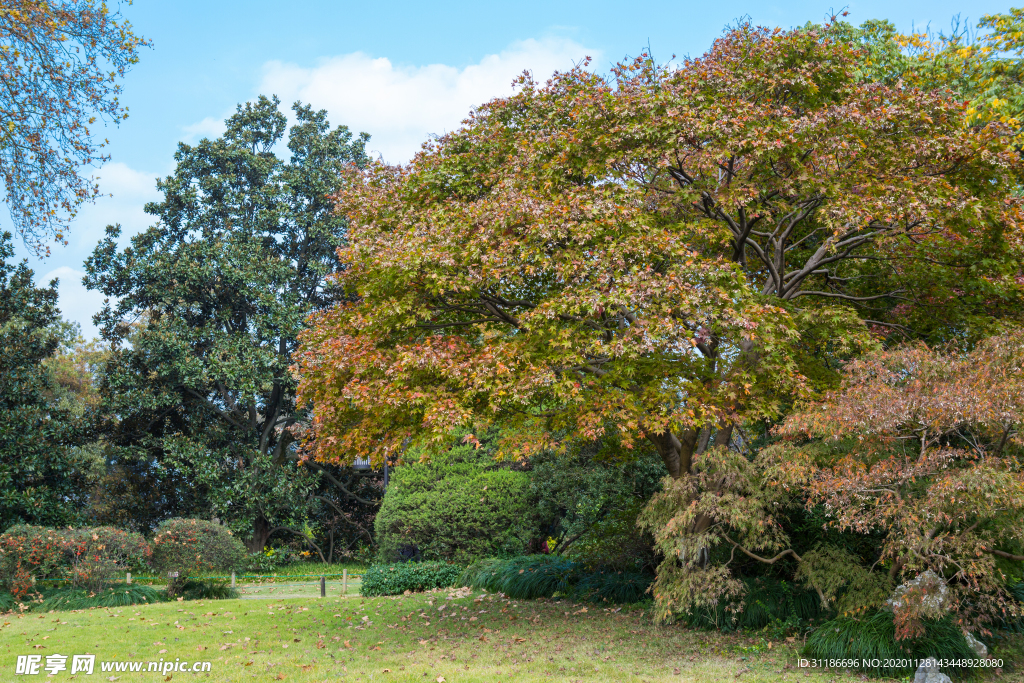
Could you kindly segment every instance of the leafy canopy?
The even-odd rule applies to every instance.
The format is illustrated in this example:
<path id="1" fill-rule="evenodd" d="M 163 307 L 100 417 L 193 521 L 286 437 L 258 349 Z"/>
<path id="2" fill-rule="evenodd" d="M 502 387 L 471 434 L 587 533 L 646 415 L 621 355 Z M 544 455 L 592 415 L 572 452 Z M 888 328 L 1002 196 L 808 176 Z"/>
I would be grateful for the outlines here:
<path id="1" fill-rule="evenodd" d="M 87 410 L 75 402 L 65 401 L 59 375 L 50 364 L 77 331 L 61 319 L 57 304 L 56 279 L 48 287 L 38 288 L 33 285 L 33 272 L 23 263 L 12 265 L 9 261 L 13 255 L 10 233 L 5 233 L 0 240 L 0 363 L 0 527 L 5 529 L 16 523 L 61 526 L 77 521 L 81 504 L 86 494 L 85 478 L 89 465 L 78 447 L 86 437 Z"/>
<path id="2" fill-rule="evenodd" d="M 164 199 L 145 207 L 158 221 L 123 249 L 117 247 L 118 228 L 112 227 L 86 263 L 88 286 L 110 297 L 96 319 L 112 349 L 102 382 L 107 411 L 114 417 L 111 442 L 122 450 L 120 458 L 141 460 L 154 476 L 171 469 L 186 473 L 193 483 L 205 487 L 212 509 L 259 550 L 274 530 L 300 530 L 316 478 L 305 469 L 295 470 L 294 438 L 288 428 L 303 420 L 294 400 L 295 380 L 287 368 L 307 316 L 335 304 L 340 293 L 326 281 L 338 266 L 335 254 L 344 237 L 346 220 L 336 214 L 331 196 L 339 190 L 346 166 L 365 163 L 365 134 L 355 137 L 344 125 L 331 129 L 325 113 L 297 103 L 292 107 L 297 121 L 288 134 L 289 161 L 279 159 L 274 150 L 284 139 L 287 121 L 276 100 L 263 97 L 237 108 L 221 138 L 178 147 L 175 173 L 157 183 Z"/>
<path id="3" fill-rule="evenodd" d="M 301 398 L 315 405 L 316 449 L 323 460 L 395 456 L 410 442 L 441 449 L 453 429 L 501 421 L 518 435 L 502 452 L 521 457 L 564 445 L 562 439 L 618 435 L 627 450 L 635 437 L 652 440 L 673 477 L 689 474 L 701 428 L 718 425 L 725 446 L 734 423 L 776 416 L 795 391 L 828 387 L 839 361 L 871 346 L 864 324 L 909 332 L 940 310 L 950 313 L 944 335 L 962 334 L 991 311 L 954 291 L 915 293 L 922 260 L 955 274 L 942 282 L 988 286 L 987 304 L 1017 297 L 1021 283 L 1004 266 L 1020 261 L 1020 162 L 1005 126 L 965 127 L 965 106 L 947 93 L 863 80 L 863 50 L 834 29 L 782 31 L 743 25 L 724 34 L 707 54 L 676 69 L 659 67 L 646 57 L 620 66 L 613 84 L 579 67 L 540 85 L 524 76 L 518 94 L 478 108 L 459 130 L 431 144 L 406 168 L 375 165 L 343 191 L 340 207 L 353 220 L 338 282 L 355 298 L 315 317 L 297 358 Z M 970 256 L 985 251 L 1000 268 L 961 269 Z"/>
<path id="4" fill-rule="evenodd" d="M 97 197 L 100 189 L 93 179 L 84 176 L 82 167 L 100 164 L 110 158 L 100 153 L 106 142 L 95 135 L 99 119 L 116 124 L 129 115 L 117 98 L 122 88 L 118 82 L 138 60 L 139 49 L 150 42 L 134 34 L 132 25 L 120 16 L 119 2 L 112 3 L 114 11 L 105 3 L 94 0 L 10 0 L 0 12 L 0 70 L 4 74 L 0 103 L 0 170 L 14 227 L 35 254 L 50 253 L 45 243 L 51 240 L 66 244 L 65 235 L 80 205 Z"/>

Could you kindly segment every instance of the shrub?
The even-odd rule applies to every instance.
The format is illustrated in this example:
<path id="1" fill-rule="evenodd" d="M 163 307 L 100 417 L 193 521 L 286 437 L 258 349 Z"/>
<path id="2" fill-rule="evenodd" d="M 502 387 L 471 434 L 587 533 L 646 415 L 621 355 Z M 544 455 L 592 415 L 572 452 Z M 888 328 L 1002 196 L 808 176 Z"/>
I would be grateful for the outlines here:
<path id="1" fill-rule="evenodd" d="M 660 489 L 665 465 L 649 443 L 640 443 L 631 452 L 619 447 L 611 436 L 601 442 L 586 443 L 566 454 L 545 453 L 532 459 L 531 490 L 537 501 L 537 511 L 547 536 L 555 537 L 560 554 L 586 563 L 625 571 L 652 570 L 657 564 L 651 535 L 637 532 L 637 518 L 647 500 Z M 628 451 L 630 457 L 624 461 L 621 456 Z"/>
<path id="2" fill-rule="evenodd" d="M 234 599 L 239 597 L 238 591 L 223 581 L 209 580 L 188 579 L 181 583 L 178 593 L 186 600 L 215 599 Z"/>
<path id="3" fill-rule="evenodd" d="M 641 601 L 653 579 L 651 575 L 608 568 L 589 569 L 583 564 L 560 556 L 550 555 L 532 555 L 503 560 L 489 559 L 478 562 L 466 569 L 460 578 L 461 583 L 476 588 L 502 593 L 514 599 L 533 599 L 558 595 L 582 601 L 599 602 L 632 603 Z"/>
<path id="4" fill-rule="evenodd" d="M 189 576 L 194 577 L 206 571 L 228 571 L 244 567 L 247 557 L 245 546 L 225 527 L 205 520 L 175 518 L 163 522 L 159 526 L 153 540 L 153 564 L 159 572 L 178 572 L 178 578 L 170 583 L 168 590 L 173 594 L 178 592 Z"/>
<path id="5" fill-rule="evenodd" d="M 900 667 L 892 665 L 910 660 L 934 657 L 946 660 L 977 661 L 977 656 L 968 644 L 961 630 L 950 616 L 940 620 L 924 620 L 925 635 L 915 639 L 896 640 L 896 629 L 892 612 L 879 610 L 863 618 L 841 617 L 824 623 L 810 635 L 801 654 L 809 658 L 857 660 L 863 664 L 860 669 L 880 676 L 899 678 L 914 674 L 915 666 Z M 943 672 L 952 677 L 966 677 L 972 673 L 972 667 L 942 668 Z M 877 661 L 879 666 L 869 666 L 872 661 Z"/>
<path id="6" fill-rule="evenodd" d="M 530 492 L 530 474 L 495 464 L 488 439 L 484 437 L 481 449 L 459 443 L 446 453 L 424 463 L 414 462 L 395 468 L 375 522 L 380 560 L 386 562 L 414 559 L 451 561 L 464 565 L 487 556 L 510 557 L 522 554 L 530 541 L 540 534 L 535 507 Z"/>
<path id="7" fill-rule="evenodd" d="M 151 550 L 142 535 L 109 527 L 73 529 L 58 529 L 16 524 L 0 536 L 0 581 L 17 598 L 23 597 L 31 588 L 31 578 L 44 579 L 68 579 L 74 587 L 96 590 L 123 572 L 145 568 L 151 559 Z"/>
<path id="8" fill-rule="evenodd" d="M 442 562 L 409 562 L 404 563 L 377 565 L 371 566 L 362 577 L 361 586 L 361 594 L 367 597 L 402 594 L 406 591 L 420 591 L 452 587 L 458 582 L 462 570 L 458 565 Z"/>

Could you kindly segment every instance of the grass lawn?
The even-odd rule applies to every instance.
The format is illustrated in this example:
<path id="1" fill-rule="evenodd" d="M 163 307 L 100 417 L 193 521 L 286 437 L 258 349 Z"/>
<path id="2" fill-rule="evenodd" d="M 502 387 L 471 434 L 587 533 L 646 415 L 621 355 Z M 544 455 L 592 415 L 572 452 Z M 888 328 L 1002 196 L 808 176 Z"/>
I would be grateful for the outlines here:
<path id="1" fill-rule="evenodd" d="M 651 624 L 648 613 L 638 608 L 608 609 L 562 602 L 515 601 L 458 590 L 385 598 L 340 597 L 201 601 L 41 614 L 6 615 L 0 628 L 0 680 L 33 680 L 14 675 L 17 655 L 50 655 L 96 654 L 95 674 L 77 675 L 74 680 L 165 681 L 198 678 L 217 681 L 409 681 L 451 683 L 518 681 L 654 682 L 659 681 L 861 681 L 860 675 L 841 671 L 811 671 L 796 667 L 796 643 L 773 642 L 751 635 L 726 635 Z M 146 662 L 161 660 L 211 661 L 210 673 L 157 673 L 101 672 L 99 662 L 111 660 Z M 1016 672 L 1005 671 L 999 681 L 1023 681 Z M 52 680 L 71 680 L 69 670 L 55 675 Z"/>

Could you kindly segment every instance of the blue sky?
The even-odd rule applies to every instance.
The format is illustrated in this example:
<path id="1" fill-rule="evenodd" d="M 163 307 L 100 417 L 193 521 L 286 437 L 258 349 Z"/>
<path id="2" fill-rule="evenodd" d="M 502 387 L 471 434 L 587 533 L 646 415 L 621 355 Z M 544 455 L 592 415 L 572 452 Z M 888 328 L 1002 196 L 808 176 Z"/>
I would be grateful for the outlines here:
<path id="1" fill-rule="evenodd" d="M 96 171 L 102 191 L 113 194 L 84 209 L 71 229 L 68 247 L 56 247 L 49 259 L 28 258 L 40 283 L 59 276 L 63 315 L 80 323 L 87 338 L 97 334 L 90 317 L 101 307 L 103 297 L 81 286 L 82 265 L 109 223 L 121 223 L 126 237 L 147 227 L 152 219 L 141 210 L 145 202 L 158 199 L 154 180 L 173 171 L 173 154 L 179 141 L 195 142 L 205 136 L 216 136 L 236 104 L 263 94 L 278 94 L 286 105 L 298 98 L 329 111 L 331 122 L 372 134 L 371 149 L 390 162 L 405 162 L 428 135 L 454 129 L 473 105 L 509 93 L 512 77 L 528 68 L 540 79 L 589 55 L 599 71 L 649 45 L 658 60 L 703 53 L 725 25 L 746 14 L 759 24 L 788 27 L 822 19 L 844 5 L 812 2 L 686 2 L 646 4 L 520 0 L 513 2 L 358 2 L 234 0 L 139 0 L 122 10 L 140 33 L 154 42 L 124 83 L 123 102 L 130 108 L 130 119 L 104 133 L 110 140 L 111 162 Z M 981 14 L 1007 11 L 1009 4 L 982 0 L 971 2 L 853 0 L 846 7 L 854 24 L 873 18 L 888 18 L 903 30 L 927 25 L 944 30 L 957 13 L 974 23 Z M 0 211 L 0 223 L 10 226 L 6 211 Z M 29 255 L 19 244 L 19 257 Z"/>

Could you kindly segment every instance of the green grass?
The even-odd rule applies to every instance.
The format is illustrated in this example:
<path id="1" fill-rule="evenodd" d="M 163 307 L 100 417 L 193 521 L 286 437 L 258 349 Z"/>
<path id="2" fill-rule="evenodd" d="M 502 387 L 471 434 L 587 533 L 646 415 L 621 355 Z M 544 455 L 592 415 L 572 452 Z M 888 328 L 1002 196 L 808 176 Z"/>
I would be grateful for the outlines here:
<path id="1" fill-rule="evenodd" d="M 860 681 L 858 674 L 797 668 L 799 642 L 771 641 L 753 633 L 722 634 L 680 626 L 653 626 L 648 610 L 629 606 L 612 608 L 553 600 L 522 601 L 460 590 L 379 598 L 359 598 L 187 601 L 71 612 L 8 614 L 0 622 L 0 678 L 12 680 L 17 655 L 95 653 L 98 661 L 204 660 L 213 663 L 208 681 L 279 681 L 290 683 L 320 683 L 327 681 L 419 683 L 475 683 L 577 681 L 592 683 L 645 683 L 735 681 L 742 683 Z M 101 673 L 98 663 L 95 675 L 82 680 L 161 681 L 151 673 Z M 173 681 L 190 680 L 192 674 L 172 674 Z M 999 681 L 1021 680 L 1008 671 Z M 993 655 L 1002 656 L 1004 644 L 996 644 Z M 1020 648 L 1020 636 L 1004 645 Z M 67 671 L 53 678 L 68 681 Z"/>
<path id="2" fill-rule="evenodd" d="M 459 590 L 379 598 L 355 598 L 197 601 L 43 614 L 7 614 L 0 629 L 0 670 L 12 678 L 18 654 L 96 654 L 98 661 L 206 660 L 212 662 L 210 681 L 286 681 L 290 683 L 318 683 L 329 680 L 359 681 L 476 683 L 552 681 L 655 683 L 686 681 L 858 681 L 858 675 L 839 670 L 815 671 L 797 669 L 797 642 L 772 642 L 753 634 L 721 634 L 679 626 L 654 626 L 646 609 L 599 607 L 564 601 L 521 601 Z M 155 681 L 153 673 L 114 673 L 119 681 Z M 98 671 L 94 680 L 106 681 L 111 674 Z M 188 680 L 191 674 L 175 674 L 174 680 Z"/>

